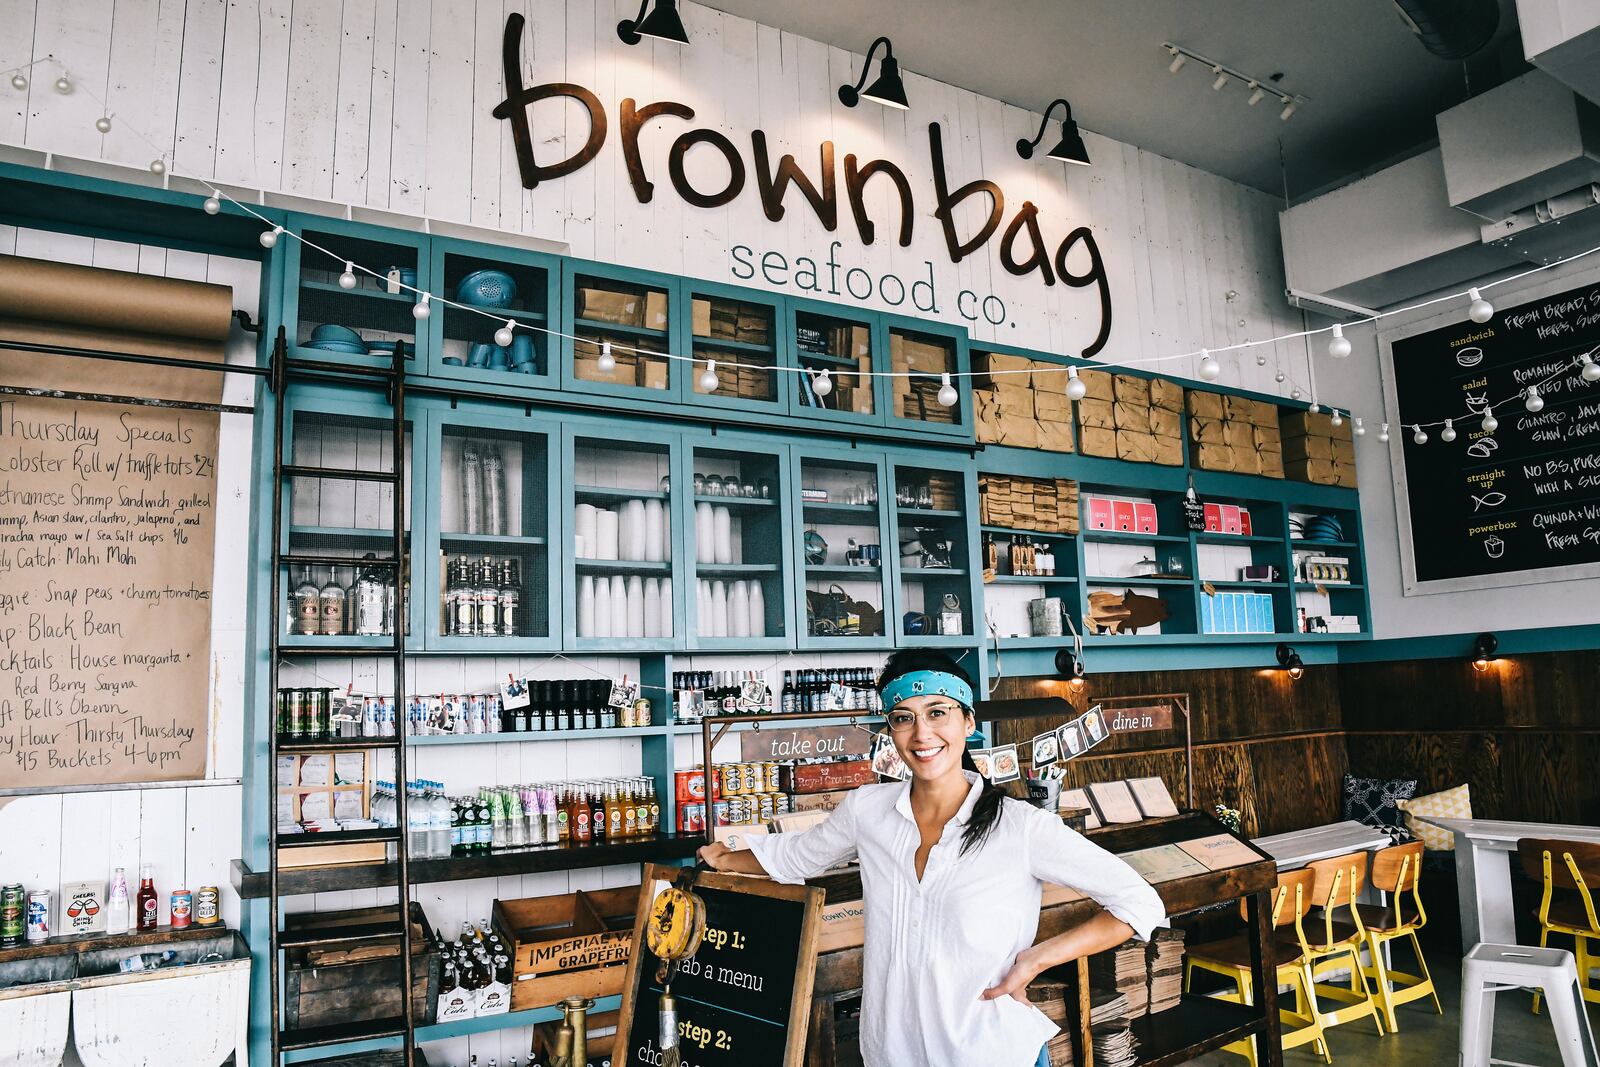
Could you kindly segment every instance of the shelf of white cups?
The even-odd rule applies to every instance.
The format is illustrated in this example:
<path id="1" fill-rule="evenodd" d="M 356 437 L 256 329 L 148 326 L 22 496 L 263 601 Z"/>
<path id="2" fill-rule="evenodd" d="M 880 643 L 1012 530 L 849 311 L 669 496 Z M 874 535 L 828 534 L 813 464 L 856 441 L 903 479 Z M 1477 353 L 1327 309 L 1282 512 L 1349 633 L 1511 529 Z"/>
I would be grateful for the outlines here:
<path id="1" fill-rule="evenodd" d="M 762 638 L 767 636 L 767 616 L 764 577 L 778 574 L 777 562 L 747 562 L 744 551 L 745 538 L 744 519 L 755 508 L 776 507 L 770 482 L 742 481 L 735 476 L 701 475 L 694 475 L 695 504 L 694 519 L 698 634 L 707 638 Z"/>
<path id="2" fill-rule="evenodd" d="M 574 554 L 578 585 L 577 635 L 581 638 L 663 638 L 673 634 L 673 586 L 671 572 L 670 502 L 667 491 L 597 486 L 576 486 L 575 491 Z"/>

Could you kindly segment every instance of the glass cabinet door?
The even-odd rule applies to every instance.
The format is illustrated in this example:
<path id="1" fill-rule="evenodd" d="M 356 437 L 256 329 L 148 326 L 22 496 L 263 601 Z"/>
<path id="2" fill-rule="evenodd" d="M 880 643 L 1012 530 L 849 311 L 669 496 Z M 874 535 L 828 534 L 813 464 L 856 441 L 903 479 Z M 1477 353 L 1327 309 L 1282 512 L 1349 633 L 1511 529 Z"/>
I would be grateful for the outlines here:
<path id="1" fill-rule="evenodd" d="M 298 476 L 285 478 L 284 565 L 278 581 L 286 599 L 282 645 L 391 645 L 397 623 L 405 628 L 411 646 L 422 633 L 406 583 L 415 564 L 408 547 L 395 567 L 394 485 L 378 481 Z M 301 466 L 388 473 L 395 470 L 393 423 L 375 412 L 370 415 L 303 407 L 291 396 L 286 431 L 284 463 Z M 411 492 L 411 430 L 408 422 L 405 440 L 404 500 L 415 500 Z M 406 524 L 408 546 L 411 528 L 409 514 Z"/>
<path id="2" fill-rule="evenodd" d="M 886 553 L 893 547 L 884 543 L 884 478 L 881 462 L 875 457 L 852 457 L 844 454 L 808 455 L 799 460 L 799 551 L 803 568 L 797 610 L 803 647 L 887 647 L 891 642 L 885 620 L 888 610 Z"/>
<path id="3" fill-rule="evenodd" d="M 419 274 L 419 247 L 374 236 L 384 231 L 330 220 L 305 218 L 300 226 L 306 240 L 330 251 L 332 256 L 299 241 L 288 241 L 290 279 L 286 291 L 285 317 L 296 356 L 344 364 L 389 366 L 396 341 L 408 345 L 408 367 L 414 367 L 419 324 L 412 311 L 419 297 L 401 285 L 427 288 L 427 277 Z M 357 268 L 344 276 L 347 262 L 382 273 L 380 278 Z"/>
<path id="4" fill-rule="evenodd" d="M 545 385 L 553 381 L 557 339 L 547 332 L 560 276 L 545 257 L 509 250 L 447 245 L 433 253 L 440 293 L 469 307 L 439 307 L 430 319 L 434 322 L 433 373 L 442 377 L 500 385 Z M 510 322 L 513 326 L 511 345 L 501 347 L 494 336 Z"/>
<path id="5" fill-rule="evenodd" d="M 667 357 L 672 341 L 672 308 L 677 279 L 640 272 L 613 271 L 596 264 L 581 269 L 568 262 L 566 289 L 571 305 L 573 340 L 568 340 L 569 362 L 566 385 L 575 390 L 658 399 L 679 399 L 682 377 L 691 371 L 688 363 Z"/>
<path id="6" fill-rule="evenodd" d="M 696 359 L 689 387 L 695 403 L 763 410 L 786 411 L 794 374 L 779 372 L 781 302 L 761 298 L 758 294 L 702 283 L 684 283 L 689 310 L 687 343 L 679 344 L 679 351 L 690 350 Z M 715 361 L 716 389 L 706 389 L 705 371 L 711 361 Z"/>
<path id="7" fill-rule="evenodd" d="M 917 643 L 971 643 L 979 613 L 975 597 L 969 503 L 970 475 L 961 471 L 942 470 L 896 463 L 893 468 L 894 505 L 898 586 L 897 636 Z"/>
<path id="8" fill-rule="evenodd" d="M 881 425 L 884 420 L 877 380 L 869 376 L 878 367 L 874 321 L 866 315 L 855 316 L 835 306 L 796 300 L 789 303 L 789 326 L 796 361 L 803 373 L 797 376 L 789 406 L 792 415 L 829 420 Z"/>
<path id="9" fill-rule="evenodd" d="M 681 613 L 674 581 L 677 525 L 673 479 L 675 436 L 622 431 L 612 434 L 590 430 L 572 431 L 566 467 L 572 479 L 568 529 L 570 606 L 568 647 L 583 649 L 672 649 Z"/>
<path id="10" fill-rule="evenodd" d="M 926 323 L 889 319 L 886 327 L 889 358 L 888 398 L 889 424 L 913 427 L 921 432 L 970 437 L 972 433 L 971 382 L 965 375 L 971 364 L 963 332 Z"/>
<path id="11" fill-rule="evenodd" d="M 557 576 L 551 561 L 550 538 L 555 449 L 549 429 L 527 429 L 525 420 L 473 416 L 460 410 L 439 416 L 433 472 L 437 530 L 437 558 L 427 599 L 427 645 L 440 649 L 521 651 L 555 647 L 551 626 L 551 605 L 560 601 L 552 592 Z"/>
<path id="12" fill-rule="evenodd" d="M 719 435 L 719 446 L 693 445 L 688 449 L 692 498 L 688 567 L 692 597 L 686 597 L 692 644 L 698 648 L 782 647 L 787 644 L 790 629 L 786 601 L 787 579 L 785 561 L 790 557 L 791 533 L 783 510 L 786 486 L 782 451 L 763 451 L 757 446 L 739 448 L 734 440 Z"/>

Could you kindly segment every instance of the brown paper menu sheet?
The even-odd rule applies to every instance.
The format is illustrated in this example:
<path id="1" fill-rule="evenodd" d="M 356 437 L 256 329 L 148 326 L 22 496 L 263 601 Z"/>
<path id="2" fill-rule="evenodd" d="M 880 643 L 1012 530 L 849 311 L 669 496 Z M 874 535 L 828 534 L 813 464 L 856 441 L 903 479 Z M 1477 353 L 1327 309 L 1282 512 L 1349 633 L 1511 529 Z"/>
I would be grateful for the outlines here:
<path id="1" fill-rule="evenodd" d="M 45 790 L 65 786 L 194 779 L 206 774 L 212 582 L 219 416 L 213 411 L 0 394 L 0 788 Z M 232 294 L 224 287 L 180 283 L 83 268 L 71 307 L 42 294 L 31 306 L 17 298 L 15 256 L 0 261 L 0 381 L 10 386 L 211 403 L 221 400 L 222 374 L 21 352 L 3 346 L 7 339 L 221 361 Z M 208 326 L 160 304 L 163 293 L 207 305 Z M 73 322 L 40 323 L 40 311 L 63 315 L 85 305 L 98 309 Z M 162 336 L 144 326 L 187 330 L 183 337 Z M 139 291 L 137 302 L 118 292 L 125 283 Z M 120 318 L 106 318 L 106 307 L 119 308 Z M 34 321 L 10 318 L 20 309 Z"/>

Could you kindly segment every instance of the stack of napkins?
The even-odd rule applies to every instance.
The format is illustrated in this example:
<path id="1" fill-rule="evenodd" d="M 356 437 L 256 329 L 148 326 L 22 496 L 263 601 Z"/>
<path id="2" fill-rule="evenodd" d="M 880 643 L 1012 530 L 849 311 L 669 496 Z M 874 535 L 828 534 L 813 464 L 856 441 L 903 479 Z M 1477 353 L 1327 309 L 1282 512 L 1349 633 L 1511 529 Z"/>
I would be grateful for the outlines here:
<path id="1" fill-rule="evenodd" d="M 1161 928 L 1156 931 L 1149 945 L 1148 957 L 1149 963 L 1148 1013 L 1155 1014 L 1176 1006 L 1181 999 L 1184 950 L 1184 932 L 1180 929 Z"/>

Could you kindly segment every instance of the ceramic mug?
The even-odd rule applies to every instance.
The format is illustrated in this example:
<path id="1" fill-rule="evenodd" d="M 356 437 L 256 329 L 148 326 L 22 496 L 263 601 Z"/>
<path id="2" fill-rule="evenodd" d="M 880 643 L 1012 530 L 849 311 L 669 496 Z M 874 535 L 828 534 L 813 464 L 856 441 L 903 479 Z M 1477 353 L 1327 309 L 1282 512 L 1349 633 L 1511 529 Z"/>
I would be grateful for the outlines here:
<path id="1" fill-rule="evenodd" d="M 533 338 L 524 332 L 518 332 L 514 336 L 510 349 L 510 362 L 513 367 L 518 368 L 525 364 L 532 364 L 536 360 L 536 355 Z"/>

